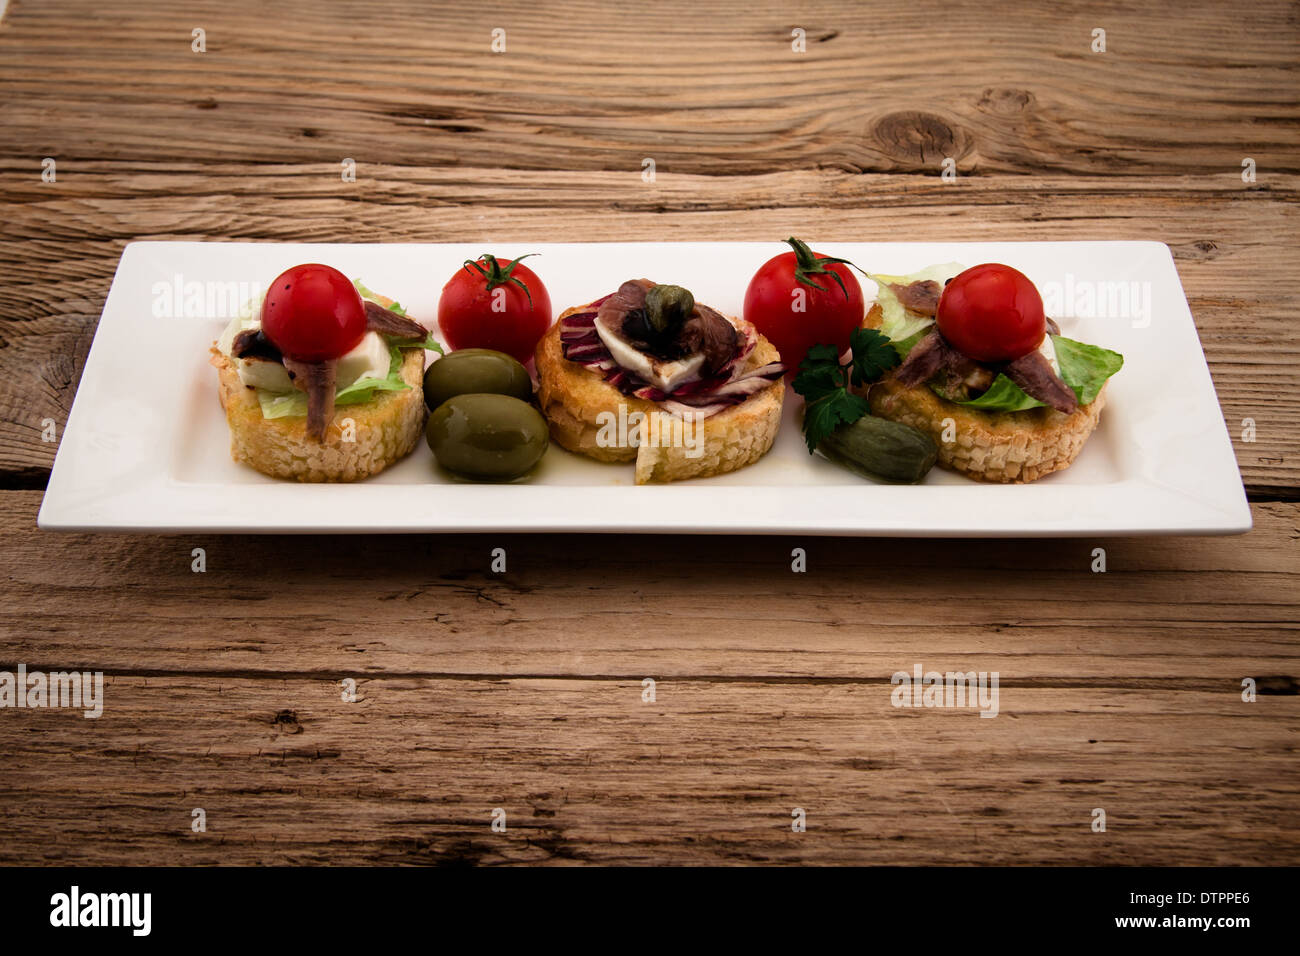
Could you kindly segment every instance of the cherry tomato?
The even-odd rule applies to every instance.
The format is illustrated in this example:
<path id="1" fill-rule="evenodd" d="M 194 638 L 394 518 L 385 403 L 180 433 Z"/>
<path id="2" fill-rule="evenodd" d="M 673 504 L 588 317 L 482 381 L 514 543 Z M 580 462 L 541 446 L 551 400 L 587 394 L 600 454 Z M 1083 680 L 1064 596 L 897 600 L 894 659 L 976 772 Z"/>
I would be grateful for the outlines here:
<path id="1" fill-rule="evenodd" d="M 338 270 L 322 264 L 303 264 L 288 269 L 274 280 L 265 297 L 262 313 L 262 331 L 285 356 L 302 361 L 319 361 L 341 357 L 357 346 L 365 334 L 367 325 L 363 301 L 352 282 Z"/>
<path id="2" fill-rule="evenodd" d="M 817 344 L 834 344 L 842 352 L 849 348 L 850 334 L 861 325 L 864 315 L 864 303 L 861 287 L 844 260 L 823 256 L 812 251 L 802 241 L 792 238 L 787 241 L 794 251 L 777 255 L 760 267 L 749 283 L 744 300 L 744 318 L 776 347 L 789 377 L 794 374 L 810 347 Z"/>
<path id="3" fill-rule="evenodd" d="M 986 263 L 969 268 L 949 281 L 942 292 L 937 309 L 937 325 L 944 338 L 962 353 L 978 361 L 999 362 L 1014 360 L 1038 348 L 1045 336 L 1046 322 L 1042 299 L 1033 282 L 1016 269 L 1002 264 Z"/>
<path id="4" fill-rule="evenodd" d="M 520 263 L 522 256 L 503 266 L 494 256 L 486 254 L 475 260 L 468 260 L 443 288 L 438 307 L 438 319 L 442 334 L 451 349 L 481 348 L 504 352 L 524 364 L 531 360 L 538 341 L 550 326 L 552 319 L 551 301 L 545 286 L 535 273 Z"/>

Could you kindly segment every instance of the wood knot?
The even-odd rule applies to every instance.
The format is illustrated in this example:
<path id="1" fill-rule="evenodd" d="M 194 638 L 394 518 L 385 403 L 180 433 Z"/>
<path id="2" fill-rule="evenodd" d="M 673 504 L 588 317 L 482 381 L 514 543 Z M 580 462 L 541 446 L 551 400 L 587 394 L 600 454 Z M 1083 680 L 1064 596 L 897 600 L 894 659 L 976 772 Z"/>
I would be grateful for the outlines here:
<path id="1" fill-rule="evenodd" d="M 1008 89 L 986 88 L 977 104 L 978 108 L 987 112 L 1003 115 L 1012 115 L 1026 110 L 1033 103 L 1033 94 L 1026 90 L 1020 89 Z"/>
<path id="2" fill-rule="evenodd" d="M 1295 696 L 1300 694 L 1300 682 L 1288 675 L 1270 675 L 1256 678 L 1257 691 L 1259 695 Z"/>
<path id="3" fill-rule="evenodd" d="M 803 29 L 806 41 L 822 43 L 831 41 L 841 35 L 839 30 L 827 27 L 810 26 L 806 24 L 792 24 L 788 27 L 780 28 L 777 32 L 777 36 L 784 40 L 790 40 L 794 29 Z"/>
<path id="4" fill-rule="evenodd" d="M 1179 258 L 1197 260 L 1210 260 L 1216 258 L 1219 253 L 1219 248 L 1214 241 L 1207 239 L 1201 239 L 1172 247 Z"/>
<path id="5" fill-rule="evenodd" d="M 884 153 L 899 162 L 921 164 L 927 167 L 935 166 L 946 157 L 959 158 L 966 150 L 965 137 L 956 132 L 946 121 L 935 115 L 918 111 L 900 111 L 888 114 L 877 121 L 873 133 L 876 141 Z"/>
<path id="6" fill-rule="evenodd" d="M 294 710 L 285 709 L 276 713 L 272 722 L 272 726 L 277 732 L 287 734 L 297 734 L 304 731 Z"/>

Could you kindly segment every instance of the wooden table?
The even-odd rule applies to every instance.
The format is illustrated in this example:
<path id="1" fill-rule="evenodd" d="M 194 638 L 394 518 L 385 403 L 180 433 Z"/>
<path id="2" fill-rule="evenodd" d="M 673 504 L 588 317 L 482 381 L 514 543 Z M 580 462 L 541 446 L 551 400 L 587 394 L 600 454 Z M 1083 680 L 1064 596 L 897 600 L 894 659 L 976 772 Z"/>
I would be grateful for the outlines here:
<path id="1" fill-rule="evenodd" d="M 1297 199 L 1300 182 L 1300 20 L 1295 3 L 1098 4 L 1090 9 L 920 1 L 887 5 L 503 3 L 469 16 L 463 5 L 382 2 L 188 5 L 12 0 L 0 28 L 0 175 L 5 273 L 0 284 L 0 668 L 103 670 L 108 701 L 99 721 L 55 710 L 0 710 L 0 863 L 925 863 L 1300 863 L 1298 574 L 1300 443 Z M 130 239 L 399 241 L 780 239 L 792 233 L 822 242 L 895 239 L 1155 239 L 1173 247 L 1255 512 L 1255 531 L 1238 538 L 951 542 L 774 538 L 97 536 L 38 533 L 34 522 L 56 446 L 42 441 L 42 418 L 64 423 L 120 251 Z M 916 665 L 1001 673 L 1000 717 L 890 706 L 890 674 Z M 509 573 L 489 573 L 493 547 L 507 548 Z M 793 547 L 807 549 L 808 573 L 790 572 Z M 206 548 L 207 573 L 191 572 L 192 548 Z M 1107 549 L 1107 572 L 1090 570 L 1095 547 Z M 343 159 L 357 161 L 357 182 L 342 182 Z M 42 182 L 43 158 L 56 160 L 56 182 Z M 792 831 L 793 809 L 806 810 L 807 832 Z"/>

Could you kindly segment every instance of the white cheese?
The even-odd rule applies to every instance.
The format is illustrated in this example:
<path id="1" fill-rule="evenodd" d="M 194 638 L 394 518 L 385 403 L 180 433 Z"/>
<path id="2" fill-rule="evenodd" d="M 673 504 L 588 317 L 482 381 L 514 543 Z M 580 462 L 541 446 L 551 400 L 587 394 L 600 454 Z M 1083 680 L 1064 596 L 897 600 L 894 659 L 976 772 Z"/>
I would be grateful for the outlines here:
<path id="1" fill-rule="evenodd" d="M 663 361 L 638 350 L 617 331 L 609 328 L 598 318 L 595 324 L 598 335 L 618 365 L 630 371 L 665 393 L 670 393 L 686 382 L 698 378 L 705 359 L 703 351 L 674 361 Z"/>
<path id="2" fill-rule="evenodd" d="M 244 361 L 231 356 L 234 338 L 243 330 L 260 328 L 260 319 L 246 312 L 231 321 L 218 340 L 217 349 L 233 361 L 243 384 L 273 392 L 284 393 L 296 390 L 284 367 L 278 362 L 259 360 Z M 390 367 L 390 355 L 387 343 L 379 333 L 367 332 L 357 346 L 339 359 L 336 377 L 336 388 L 341 389 L 365 377 L 386 378 Z"/>
<path id="3" fill-rule="evenodd" d="M 337 388 L 343 388 L 365 377 L 386 378 L 389 372 L 391 356 L 386 341 L 378 332 L 367 332 L 357 346 L 338 360 L 337 377 Z"/>
<path id="4" fill-rule="evenodd" d="M 1041 344 L 1037 350 L 1041 353 L 1048 362 L 1055 373 L 1059 376 L 1060 372 L 1059 365 L 1054 348 L 1054 344 L 1050 333 L 1046 333 Z"/>
<path id="5" fill-rule="evenodd" d="M 284 366 L 279 362 L 259 359 L 241 360 L 235 359 L 240 380 L 244 385 L 279 393 L 291 392 L 295 389 Z"/>

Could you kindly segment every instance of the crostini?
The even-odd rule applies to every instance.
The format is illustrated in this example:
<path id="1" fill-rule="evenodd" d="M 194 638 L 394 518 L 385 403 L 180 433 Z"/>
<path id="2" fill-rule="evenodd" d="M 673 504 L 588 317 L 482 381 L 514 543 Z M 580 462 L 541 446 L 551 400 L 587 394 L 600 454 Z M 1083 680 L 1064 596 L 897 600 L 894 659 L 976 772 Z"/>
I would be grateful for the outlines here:
<path id="1" fill-rule="evenodd" d="M 566 449 L 605 462 L 635 462 L 635 483 L 666 482 L 719 475 L 757 462 L 771 447 L 780 424 L 784 394 L 783 369 L 777 349 L 744 320 L 728 317 L 696 301 L 687 289 L 636 278 L 623 283 L 615 293 L 565 311 L 539 342 L 535 354 L 539 401 L 554 440 Z"/>
<path id="2" fill-rule="evenodd" d="M 327 265 L 307 264 L 285 271 L 273 282 L 263 302 L 250 304 L 231 322 L 210 350 L 210 362 L 218 372 L 218 393 L 231 432 L 231 458 L 273 477 L 308 482 L 347 482 L 368 478 L 409 454 L 420 440 L 426 414 L 422 386 L 425 348 L 442 351 L 423 326 L 406 316 L 400 305 L 353 282 Z"/>
<path id="3" fill-rule="evenodd" d="M 939 266 L 911 276 L 872 276 L 879 285 L 878 297 L 865 317 L 864 327 L 881 329 L 891 339 L 902 360 L 893 373 L 871 387 L 868 398 L 872 415 L 915 427 L 935 440 L 940 466 L 987 482 L 1026 483 L 1070 467 L 1099 423 L 1108 379 L 1122 368 L 1123 358 L 1119 353 L 1064 337 L 1056 322 L 1045 316 L 1041 297 L 1030 279 L 1009 266 L 989 263 L 963 270 L 958 266 Z"/>

